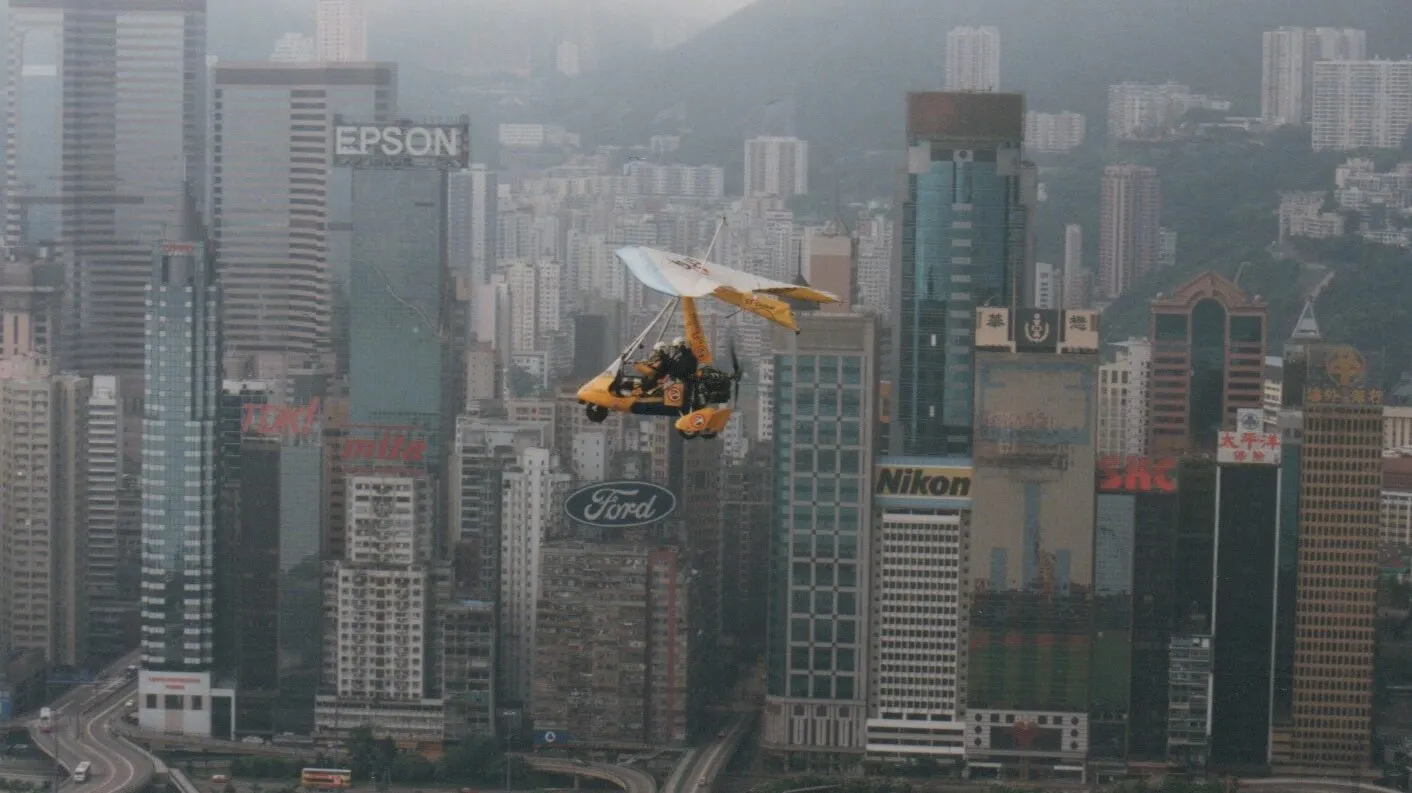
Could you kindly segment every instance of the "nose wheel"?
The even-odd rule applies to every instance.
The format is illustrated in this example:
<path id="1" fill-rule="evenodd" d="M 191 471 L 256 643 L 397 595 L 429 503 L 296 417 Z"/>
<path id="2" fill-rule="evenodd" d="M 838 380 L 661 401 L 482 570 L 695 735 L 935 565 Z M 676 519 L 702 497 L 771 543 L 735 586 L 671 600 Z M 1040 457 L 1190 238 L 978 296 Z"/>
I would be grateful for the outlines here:
<path id="1" fill-rule="evenodd" d="M 606 408 L 598 405 L 590 404 L 585 407 L 586 415 L 589 421 L 596 424 L 604 422 L 608 417 L 610 411 Z"/>

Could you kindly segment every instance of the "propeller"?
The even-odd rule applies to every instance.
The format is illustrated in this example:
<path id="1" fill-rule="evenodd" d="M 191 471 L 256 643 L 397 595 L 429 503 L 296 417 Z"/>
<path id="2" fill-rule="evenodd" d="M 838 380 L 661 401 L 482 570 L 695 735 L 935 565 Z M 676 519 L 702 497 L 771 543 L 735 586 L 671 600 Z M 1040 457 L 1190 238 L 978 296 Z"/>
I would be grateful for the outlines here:
<path id="1" fill-rule="evenodd" d="M 738 405 L 740 384 L 744 376 L 744 372 L 740 364 L 737 353 L 734 338 L 729 341 L 729 352 L 732 365 L 733 373 L 731 377 L 732 381 L 732 404 Z"/>

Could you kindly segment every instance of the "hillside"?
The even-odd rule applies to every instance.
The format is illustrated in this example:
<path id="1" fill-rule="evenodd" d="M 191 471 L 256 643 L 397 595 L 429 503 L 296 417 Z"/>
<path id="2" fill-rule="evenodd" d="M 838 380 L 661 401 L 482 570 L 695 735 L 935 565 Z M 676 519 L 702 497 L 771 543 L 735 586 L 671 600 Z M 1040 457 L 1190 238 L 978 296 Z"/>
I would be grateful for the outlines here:
<path id="1" fill-rule="evenodd" d="M 679 110 L 692 133 L 689 150 L 698 159 L 732 164 L 742 159 L 740 140 L 752 134 L 796 134 L 811 141 L 819 159 L 874 149 L 897 148 L 902 136 L 903 93 L 942 87 L 946 31 L 958 24 L 996 24 L 1002 29 L 1002 84 L 1006 89 L 1026 91 L 1031 109 L 1080 110 L 1102 124 L 1108 85 L 1126 79 L 1173 79 L 1236 99 L 1239 111 L 1258 112 L 1261 31 L 1280 25 L 1348 25 L 1369 29 L 1371 52 L 1401 55 L 1412 36 L 1412 19 L 1403 0 L 1243 0 L 1236 2 L 1131 0 L 760 0 L 673 50 L 575 83 L 562 108 L 571 126 L 596 142 L 640 141 L 650 130 L 677 127 L 664 111 Z"/>

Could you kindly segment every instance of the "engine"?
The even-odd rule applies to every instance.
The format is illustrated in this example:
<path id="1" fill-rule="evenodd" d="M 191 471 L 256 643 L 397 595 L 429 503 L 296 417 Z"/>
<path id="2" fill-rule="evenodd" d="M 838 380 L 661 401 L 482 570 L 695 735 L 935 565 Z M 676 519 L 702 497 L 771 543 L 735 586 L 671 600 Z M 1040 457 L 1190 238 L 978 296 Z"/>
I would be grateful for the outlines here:
<path id="1" fill-rule="evenodd" d="M 710 367 L 702 367 L 697 373 L 697 398 L 701 403 L 710 404 L 723 404 L 730 401 L 732 394 L 732 377 L 721 370 Z"/>

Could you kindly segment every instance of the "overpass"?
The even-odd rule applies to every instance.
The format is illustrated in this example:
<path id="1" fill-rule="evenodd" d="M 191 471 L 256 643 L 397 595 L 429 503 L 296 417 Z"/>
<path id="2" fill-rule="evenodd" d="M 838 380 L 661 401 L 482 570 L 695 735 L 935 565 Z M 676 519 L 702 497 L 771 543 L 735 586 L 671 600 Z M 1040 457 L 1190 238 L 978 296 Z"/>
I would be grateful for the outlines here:
<path id="1" fill-rule="evenodd" d="M 124 667 L 135 660 L 135 653 L 118 661 L 107 670 L 111 679 L 83 684 L 66 693 L 50 705 L 52 713 L 50 732 L 43 732 L 37 720 L 30 723 L 31 743 L 67 771 L 84 761 L 90 763 L 90 779 L 79 788 L 71 779 L 57 787 L 58 793 L 134 793 L 145 789 L 162 767 L 159 761 L 116 734 L 114 729 L 128 709 L 126 703 L 136 690 L 135 684 L 122 676 Z"/>
<path id="2" fill-rule="evenodd" d="M 612 765 L 530 755 L 521 755 L 528 765 L 538 771 L 555 774 L 598 779 L 616 784 L 627 793 L 658 793 L 656 781 L 648 774 L 640 770 Z"/>
<path id="3" fill-rule="evenodd" d="M 301 760 L 312 760 L 320 756 L 327 756 L 334 753 L 310 747 L 292 747 L 250 743 L 206 737 L 164 733 L 146 730 L 124 724 L 118 727 L 118 731 L 127 738 L 152 750 L 171 751 L 186 751 L 224 755 L 239 755 Z"/>
<path id="4" fill-rule="evenodd" d="M 1264 791 L 1271 793 L 1406 793 L 1398 789 L 1350 779 L 1306 777 L 1241 778 L 1240 784 L 1241 790 Z"/>
<path id="5" fill-rule="evenodd" d="M 739 748 L 747 733 L 754 716 L 752 712 L 740 715 L 721 737 L 702 747 L 692 750 L 677 767 L 667 782 L 664 793 L 694 793 L 711 789 L 720 773 Z"/>

